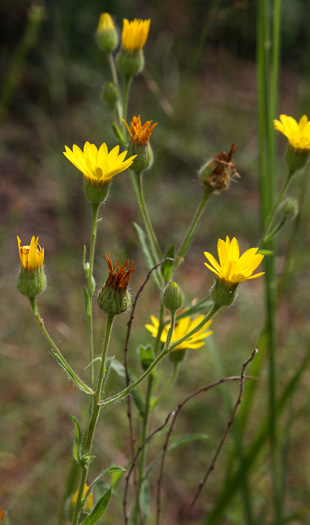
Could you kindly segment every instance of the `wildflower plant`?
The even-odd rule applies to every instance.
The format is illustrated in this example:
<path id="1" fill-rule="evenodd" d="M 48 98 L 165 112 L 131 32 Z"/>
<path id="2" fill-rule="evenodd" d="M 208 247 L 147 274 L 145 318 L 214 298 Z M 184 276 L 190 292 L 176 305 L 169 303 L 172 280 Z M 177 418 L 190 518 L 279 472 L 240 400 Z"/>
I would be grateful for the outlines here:
<path id="1" fill-rule="evenodd" d="M 301 157 L 305 161 L 310 149 L 309 121 L 304 116 L 298 123 L 283 114 L 274 126 L 288 138 L 290 151 L 288 182 L 284 186 L 266 222 L 260 245 L 248 249 L 241 255 L 236 237 L 217 240 L 218 261 L 214 256 L 213 246 L 206 246 L 206 263 L 201 252 L 201 272 L 204 264 L 211 273 L 206 276 L 205 289 L 198 301 L 194 302 L 184 296 L 181 286 L 174 281 L 174 275 L 192 245 L 209 198 L 214 197 L 222 190 L 229 190 L 230 182 L 238 174 L 233 158 L 237 145 L 232 144 L 229 153 L 222 152 L 216 155 L 199 169 L 201 200 L 177 250 L 172 249 L 164 250 L 159 242 L 147 209 L 143 188 L 143 173 L 152 167 L 153 153 L 150 143 L 152 134 L 157 124 L 151 120 L 141 121 L 140 112 L 130 120 L 127 115 L 128 99 L 132 80 L 144 67 L 143 49 L 146 44 L 150 28 L 150 20 L 124 20 L 120 48 L 118 52 L 118 32 L 113 19 L 107 12 L 100 16 L 96 37 L 99 47 L 106 55 L 111 70 L 111 79 L 105 88 L 104 98 L 111 111 L 111 124 L 118 142 L 109 152 L 106 142 L 98 147 L 86 141 L 82 150 L 76 145 L 65 147 L 64 155 L 84 176 L 85 195 L 92 207 L 92 221 L 89 251 L 84 247 L 83 266 L 86 278 L 84 289 L 85 309 L 88 322 L 89 357 L 89 380 L 82 380 L 69 363 L 50 335 L 38 310 L 37 297 L 47 288 L 44 270 L 44 250 L 38 243 L 38 237 L 33 236 L 29 245 L 22 246 L 18 237 L 18 249 L 21 265 L 17 286 L 21 293 L 28 297 L 38 325 L 52 349 L 52 354 L 57 362 L 88 400 L 88 410 L 78 416 L 70 416 L 75 429 L 73 456 L 78 466 L 78 477 L 75 481 L 75 489 L 67 503 L 68 518 L 73 525 L 103 523 L 102 517 L 107 511 L 110 499 L 123 483 L 123 520 L 124 524 L 139 525 L 155 522 L 150 518 L 156 514 L 156 525 L 160 523 L 162 509 L 161 498 L 164 468 L 170 437 L 181 408 L 194 397 L 226 381 L 236 381 L 240 383 L 238 396 L 232 414 L 214 457 L 189 507 L 184 514 L 188 518 L 214 466 L 241 401 L 244 385 L 246 368 L 255 356 L 255 350 L 241 368 L 241 374 L 224 378 L 187 395 L 156 430 L 150 433 L 149 426 L 153 412 L 177 380 L 177 372 L 189 351 L 208 347 L 208 338 L 214 333 L 215 338 L 219 326 L 217 314 L 219 310 L 233 304 L 240 284 L 263 276 L 264 272 L 259 269 L 265 254 L 259 249 L 279 232 L 285 221 L 293 216 L 291 202 L 285 206 L 282 201 L 291 177 L 302 165 L 290 159 Z M 100 205 L 105 202 L 112 180 L 119 173 L 129 178 L 139 207 L 144 227 L 136 228 L 149 267 L 147 275 L 136 293 L 130 290 L 130 280 L 134 271 L 141 270 L 141 263 L 129 262 L 127 256 L 122 264 L 106 255 L 108 270 L 104 285 L 96 286 L 93 272 Z M 122 400 L 127 402 L 129 451 L 126 465 L 107 467 L 91 479 L 89 466 L 99 462 L 92 454 L 96 428 L 105 407 L 111 406 L 118 412 Z M 129 344 L 137 303 L 144 288 L 152 279 L 155 286 L 155 295 L 160 296 L 158 314 L 149 311 L 145 316 L 145 327 L 151 335 L 149 344 L 142 340 L 139 348 L 140 366 L 132 367 L 129 361 Z M 148 463 L 147 450 L 152 444 L 152 437 L 166 427 L 168 431 L 159 459 L 160 465 L 156 494 L 150 494 L 151 506 L 146 502 L 149 491 L 148 476 L 153 466 Z M 119 330 L 124 329 L 126 336 L 123 365 L 108 351 L 116 315 Z M 95 298 L 105 322 L 105 332 L 100 355 L 95 354 L 93 312 Z M 160 367 L 167 357 L 173 364 L 173 373 L 163 389 L 160 383 Z M 108 380 L 111 369 L 117 370 L 124 383 L 118 393 Z M 97 489 L 108 475 L 112 478 L 102 496 Z M 282 223 L 274 228 L 273 223 L 280 204 L 282 211 Z M 106 207 L 101 207 L 102 217 L 111 213 Z M 215 281 L 209 291 L 211 274 L 215 275 Z M 110 242 L 107 238 L 105 249 L 109 250 Z M 145 390 L 140 389 L 141 384 L 147 385 Z M 133 428 L 138 418 L 137 429 Z"/>

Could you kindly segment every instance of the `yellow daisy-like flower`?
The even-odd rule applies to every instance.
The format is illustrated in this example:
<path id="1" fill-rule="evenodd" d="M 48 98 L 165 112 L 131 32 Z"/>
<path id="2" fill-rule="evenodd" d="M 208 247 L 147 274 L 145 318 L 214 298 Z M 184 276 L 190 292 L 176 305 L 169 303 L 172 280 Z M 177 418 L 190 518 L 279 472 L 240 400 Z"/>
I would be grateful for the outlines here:
<path id="1" fill-rule="evenodd" d="M 123 119 L 128 131 L 132 142 L 136 144 L 142 145 L 146 145 L 148 143 L 153 130 L 157 125 L 156 123 L 152 125 L 153 120 L 147 121 L 142 127 L 141 122 L 140 114 L 138 117 L 134 116 L 132 120 L 130 128 L 125 120 Z"/>
<path id="2" fill-rule="evenodd" d="M 125 160 L 127 154 L 127 150 L 119 154 L 119 145 L 115 146 L 109 153 L 106 143 L 102 144 L 99 149 L 93 144 L 86 142 L 83 151 L 76 145 L 73 145 L 72 152 L 66 145 L 64 154 L 75 167 L 82 172 L 85 178 L 88 182 L 95 183 L 102 185 L 109 183 L 114 176 L 130 167 L 135 157 L 135 155 Z"/>
<path id="3" fill-rule="evenodd" d="M 33 236 L 31 240 L 30 245 L 21 246 L 21 239 L 17 236 L 19 254 L 22 267 L 26 270 L 36 270 L 42 267 L 44 260 L 44 249 L 38 243 L 38 237 Z"/>
<path id="4" fill-rule="evenodd" d="M 210 320 L 198 331 L 187 340 L 181 343 L 180 345 L 173 349 L 173 351 L 177 351 L 189 349 L 196 349 L 202 347 L 206 338 L 214 332 L 206 329 L 212 324 L 212 320 Z M 200 322 L 205 318 L 202 314 L 193 320 L 190 316 L 184 318 L 177 322 L 172 336 L 171 343 L 175 342 L 183 337 L 196 327 L 198 326 Z M 151 315 L 151 320 L 153 324 L 146 324 L 145 327 L 151 332 L 152 336 L 156 338 L 158 333 L 159 321 L 155 316 Z M 161 334 L 161 341 L 166 343 L 167 335 L 171 325 L 166 325 Z"/>
<path id="5" fill-rule="evenodd" d="M 249 249 L 240 256 L 239 253 L 239 247 L 237 239 L 233 238 L 231 242 L 227 235 L 226 241 L 219 239 L 218 242 L 217 247 L 219 262 L 215 259 L 213 255 L 208 252 L 203 252 L 210 263 L 204 263 L 211 271 L 215 273 L 220 280 L 222 280 L 231 285 L 235 285 L 247 280 L 257 278 L 264 274 L 263 272 L 253 275 L 253 273 L 262 261 L 265 255 L 257 254 L 258 247 Z"/>
<path id="6" fill-rule="evenodd" d="M 308 117 L 304 114 L 300 119 L 298 123 L 293 117 L 282 114 L 280 116 L 280 120 L 274 120 L 273 124 L 275 129 L 279 131 L 287 137 L 290 146 L 299 153 L 306 152 L 310 152 L 310 121 L 308 121 Z"/>
<path id="7" fill-rule="evenodd" d="M 85 510 L 89 510 L 92 508 L 93 504 L 93 496 L 92 491 L 89 495 L 85 504 L 84 507 Z M 73 496 L 71 501 L 73 505 L 75 505 L 77 501 L 79 491 L 77 490 Z M 83 495 L 83 500 L 86 496 L 87 492 L 89 488 L 90 487 L 86 484 L 84 488 Z"/>
<path id="8" fill-rule="evenodd" d="M 146 42 L 148 36 L 150 25 L 151 20 L 149 18 L 148 20 L 134 19 L 132 22 L 127 19 L 123 19 L 122 42 L 122 47 L 128 51 L 132 52 L 136 52 L 141 50 L 144 46 Z"/>

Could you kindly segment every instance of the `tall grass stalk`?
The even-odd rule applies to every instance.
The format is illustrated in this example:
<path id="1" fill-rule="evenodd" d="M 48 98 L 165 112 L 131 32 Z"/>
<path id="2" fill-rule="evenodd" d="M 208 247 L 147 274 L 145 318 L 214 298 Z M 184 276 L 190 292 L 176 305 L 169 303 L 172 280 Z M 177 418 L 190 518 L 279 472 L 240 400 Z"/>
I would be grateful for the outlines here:
<path id="1" fill-rule="evenodd" d="M 274 0 L 271 6 L 268 0 L 261 0 L 258 5 L 257 52 L 258 100 L 259 147 L 259 163 L 263 230 L 265 229 L 269 215 L 274 205 L 276 192 L 275 159 L 275 136 L 272 126 L 273 120 L 277 115 L 278 78 L 279 70 L 280 40 L 281 0 Z M 265 310 L 267 334 L 268 362 L 269 375 L 268 384 L 268 430 L 271 452 L 271 467 L 275 521 L 276 525 L 282 523 L 282 508 L 279 466 L 279 449 L 277 441 L 277 432 L 278 416 L 276 406 L 276 387 L 277 373 L 276 360 L 277 350 L 276 327 L 277 294 L 275 260 L 275 241 L 271 240 L 266 247 L 273 253 L 265 259 L 266 282 L 265 289 Z M 273 8 L 273 19 L 271 15 L 271 8 Z"/>

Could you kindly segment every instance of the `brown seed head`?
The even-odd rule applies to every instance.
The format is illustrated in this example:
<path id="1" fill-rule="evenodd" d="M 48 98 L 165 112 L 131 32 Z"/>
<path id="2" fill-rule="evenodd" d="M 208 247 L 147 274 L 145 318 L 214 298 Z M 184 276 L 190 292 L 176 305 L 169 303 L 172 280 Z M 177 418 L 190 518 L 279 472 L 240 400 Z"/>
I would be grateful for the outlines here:
<path id="1" fill-rule="evenodd" d="M 208 185 L 215 191 L 227 190 L 233 177 L 240 177 L 238 173 L 235 165 L 232 161 L 232 158 L 237 149 L 236 143 L 232 143 L 229 153 L 221 152 L 214 156 L 209 162 L 207 167 L 210 171 L 207 176 L 204 180 L 204 184 Z"/>
<path id="2" fill-rule="evenodd" d="M 128 287 L 131 275 L 134 271 L 134 267 L 136 263 L 131 262 L 128 270 L 125 269 L 129 262 L 129 259 L 125 259 L 121 267 L 117 258 L 114 267 L 113 266 L 111 258 L 108 254 L 105 254 L 106 259 L 108 264 L 109 274 L 105 286 L 110 287 L 116 290 L 122 291 L 126 291 Z"/>

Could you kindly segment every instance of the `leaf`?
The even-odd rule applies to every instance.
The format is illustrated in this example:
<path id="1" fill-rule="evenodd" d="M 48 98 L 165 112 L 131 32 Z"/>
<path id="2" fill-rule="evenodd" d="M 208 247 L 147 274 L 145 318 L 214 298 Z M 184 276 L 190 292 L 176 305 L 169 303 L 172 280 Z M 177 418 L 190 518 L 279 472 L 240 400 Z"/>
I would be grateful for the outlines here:
<path id="1" fill-rule="evenodd" d="M 161 272 L 165 280 L 165 281 L 169 282 L 171 278 L 174 262 L 169 260 L 164 262 L 161 267 Z M 167 250 L 166 257 L 173 258 L 174 258 L 174 254 L 175 248 L 176 247 L 172 246 Z"/>
<path id="2" fill-rule="evenodd" d="M 208 439 L 208 436 L 202 433 L 194 433 L 184 436 L 183 436 L 177 440 L 169 447 L 168 446 L 167 452 L 171 452 L 170 451 L 177 448 L 182 445 L 195 441 L 204 440 Z M 144 479 L 147 478 L 151 471 L 161 459 L 163 455 L 162 451 L 153 461 L 149 466 L 145 474 Z"/>
<path id="3" fill-rule="evenodd" d="M 110 474 L 127 472 L 125 471 L 127 470 L 119 466 L 113 466 L 107 469 L 106 469 L 97 476 L 94 481 L 90 484 L 84 499 L 87 501 L 87 499 L 90 493 L 99 481 L 103 478 Z"/>
<path id="4" fill-rule="evenodd" d="M 154 259 L 151 253 L 147 244 L 147 240 L 146 235 L 144 231 L 138 224 L 134 222 L 133 224 L 138 234 L 139 239 L 141 244 L 142 250 L 146 258 L 149 269 L 153 268 L 157 261 L 155 260 Z M 156 270 L 155 269 L 152 273 L 158 287 L 160 288 L 162 287 Z"/>
<path id="5" fill-rule="evenodd" d="M 112 489 L 111 487 L 105 494 L 98 502 L 91 513 L 82 523 L 82 525 L 96 525 L 99 519 L 104 513 L 111 497 Z"/>
<path id="6" fill-rule="evenodd" d="M 75 426 L 75 437 L 74 448 L 73 452 L 74 458 L 78 464 L 80 464 L 81 456 L 81 448 L 83 437 L 79 424 L 75 416 L 69 415 L 70 419 L 71 419 Z"/>
<path id="7" fill-rule="evenodd" d="M 135 389 L 131 390 L 131 395 L 142 417 L 144 417 L 144 405 L 141 396 L 140 391 L 137 386 Z M 125 366 L 116 359 L 113 359 L 113 361 L 111 361 L 111 368 L 116 372 L 119 377 L 125 381 L 126 377 Z M 130 382 L 133 382 L 133 378 L 129 372 L 129 376 Z"/>
<path id="8" fill-rule="evenodd" d="M 79 389 L 89 395 L 93 395 L 96 393 L 82 381 L 73 370 L 64 358 L 64 357 L 55 352 L 52 348 L 50 351 L 58 363 L 65 371 L 69 377 L 75 384 Z"/>
<path id="9" fill-rule="evenodd" d="M 148 481 L 143 481 L 141 489 L 140 498 L 140 504 L 145 524 L 149 515 L 150 501 L 151 497 L 150 496 L 150 487 Z"/>
<path id="10" fill-rule="evenodd" d="M 152 363 L 154 359 L 152 346 L 148 345 L 149 346 L 145 347 L 142 345 L 140 345 L 139 350 L 140 360 L 141 366 L 144 371 L 146 371 Z"/>
<path id="11" fill-rule="evenodd" d="M 85 285 L 84 284 L 83 288 L 85 304 L 85 309 L 87 316 L 90 316 L 91 314 L 91 302 L 89 294 L 87 289 Z"/>

